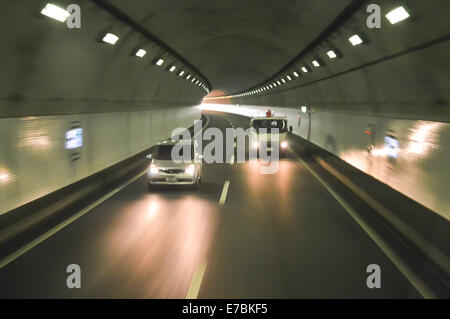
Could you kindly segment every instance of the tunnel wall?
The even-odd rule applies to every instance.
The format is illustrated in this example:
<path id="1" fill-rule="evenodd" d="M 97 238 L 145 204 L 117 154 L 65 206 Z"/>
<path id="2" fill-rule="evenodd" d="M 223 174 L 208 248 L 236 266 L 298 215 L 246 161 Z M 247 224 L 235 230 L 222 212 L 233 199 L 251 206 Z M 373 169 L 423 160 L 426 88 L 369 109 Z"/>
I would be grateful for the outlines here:
<path id="1" fill-rule="evenodd" d="M 82 0 L 75 2 L 81 6 L 81 29 L 70 29 L 64 24 L 39 14 L 47 2 L 31 0 L 17 1 L 4 1 L 0 3 L 2 38 L 0 92 L 0 214 L 27 203 L 106 168 L 147 149 L 159 141 L 168 137 L 174 128 L 192 126 L 195 119 L 200 119 L 200 111 L 194 106 L 199 104 L 206 93 L 203 89 L 167 70 L 169 65 L 175 64 L 179 70 L 192 71 L 185 64 L 124 22 L 91 1 Z M 82 148 L 71 152 L 65 148 L 65 135 L 67 130 L 78 126 L 82 128 L 84 142 Z M 115 46 L 100 42 L 106 32 L 113 32 L 121 38 Z M 134 55 L 138 48 L 146 49 L 148 53 L 142 60 Z M 54 3 L 64 8 L 74 1 L 61 0 Z M 160 56 L 166 63 L 161 67 L 152 64 Z"/>
<path id="2" fill-rule="evenodd" d="M 16 118 L 6 118 L 0 119 L 0 146 L 2 150 L 0 154 L 0 215 L 4 213 L 98 172 L 147 149 L 158 142 L 170 136 L 173 128 L 193 126 L 195 120 L 200 118 L 200 110 L 195 107 L 127 112 L 121 112 Z M 75 150 L 66 149 L 66 131 L 74 127 L 81 127 L 83 131 L 83 146 Z"/>

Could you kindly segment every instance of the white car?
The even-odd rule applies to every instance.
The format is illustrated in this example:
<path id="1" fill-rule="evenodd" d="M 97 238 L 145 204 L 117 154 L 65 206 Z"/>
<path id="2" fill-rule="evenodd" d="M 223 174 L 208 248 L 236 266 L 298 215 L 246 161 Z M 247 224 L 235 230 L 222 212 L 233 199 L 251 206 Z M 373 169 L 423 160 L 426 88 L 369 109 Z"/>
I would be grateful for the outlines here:
<path id="1" fill-rule="evenodd" d="M 265 117 L 255 117 L 251 119 L 250 124 L 251 131 L 250 132 L 250 147 L 260 150 L 265 147 L 268 152 L 271 152 L 273 149 L 273 141 L 277 140 L 280 155 L 285 155 L 289 145 L 287 140 L 288 130 L 288 126 L 286 117 L 277 117 L 267 116 Z"/>
<path id="2" fill-rule="evenodd" d="M 148 187 L 150 191 L 155 185 L 187 185 L 199 190 L 202 176 L 202 156 L 197 153 L 195 145 L 191 140 L 169 140 L 157 144 L 152 154 L 147 155 L 147 157 L 151 162 L 147 172 L 148 180 Z M 172 151 L 176 144 L 181 147 L 174 150 L 176 153 L 183 157 L 183 161 L 179 163 L 172 158 Z M 190 150 L 190 154 L 183 154 L 183 150 Z"/>

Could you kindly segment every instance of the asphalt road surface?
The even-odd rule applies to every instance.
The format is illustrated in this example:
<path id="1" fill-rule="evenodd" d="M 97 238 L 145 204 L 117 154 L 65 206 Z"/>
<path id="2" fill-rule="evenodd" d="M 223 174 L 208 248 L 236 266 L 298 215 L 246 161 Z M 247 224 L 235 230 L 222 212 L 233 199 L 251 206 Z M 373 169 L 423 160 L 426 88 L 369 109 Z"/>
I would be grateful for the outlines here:
<path id="1" fill-rule="evenodd" d="M 203 183 L 200 191 L 183 189 L 162 189 L 152 192 L 148 192 L 146 177 L 141 177 L 116 194 L 0 270 L 0 298 L 176 298 L 194 297 L 203 298 L 417 298 L 421 296 L 348 213 L 294 155 L 291 151 L 286 158 L 280 160 L 278 173 L 270 175 L 261 174 L 259 162 L 212 164 L 203 164 Z M 208 113 L 209 126 L 223 130 L 227 127 L 248 127 L 248 119 L 239 116 Z M 381 289 L 369 289 L 365 283 L 369 274 L 365 270 L 369 264 L 378 264 L 381 270 Z M 77 263 L 81 269 L 81 289 L 68 289 L 66 266 Z M 228 192 L 224 194 L 223 187 L 228 180 Z"/>

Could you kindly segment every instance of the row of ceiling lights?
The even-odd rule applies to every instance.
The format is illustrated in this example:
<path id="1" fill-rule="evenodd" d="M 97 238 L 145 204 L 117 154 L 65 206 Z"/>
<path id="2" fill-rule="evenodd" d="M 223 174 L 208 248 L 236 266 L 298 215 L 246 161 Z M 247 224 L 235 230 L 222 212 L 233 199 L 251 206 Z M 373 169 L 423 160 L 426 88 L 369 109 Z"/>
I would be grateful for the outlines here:
<path id="1" fill-rule="evenodd" d="M 53 4 L 48 3 L 42 10 L 41 14 L 56 20 L 60 22 L 66 22 L 66 21 L 70 15 L 68 11 Z M 200 87 L 207 93 L 209 93 L 209 88 L 204 84 L 203 80 L 199 79 L 195 74 L 191 74 L 187 71 L 181 69 L 176 73 L 179 77 L 183 78 L 191 83 Z M 106 33 L 102 38 L 103 42 L 111 45 L 115 45 L 120 39 L 116 34 L 112 33 Z M 144 49 L 141 48 L 135 51 L 134 55 L 139 58 L 143 58 L 149 53 Z M 163 66 L 163 65 L 168 63 L 160 56 L 154 60 L 153 64 L 159 67 Z M 165 69 L 169 72 L 173 73 L 177 70 L 177 66 L 173 63 L 168 65 L 169 66 Z"/>
<path id="2" fill-rule="evenodd" d="M 288 74 L 283 75 L 280 79 L 271 81 L 266 83 L 258 88 L 233 96 L 233 97 L 237 97 L 254 95 L 259 93 L 263 93 L 270 90 L 287 83 L 289 81 L 291 81 L 295 78 L 299 78 L 303 74 L 309 73 L 313 71 L 308 65 L 303 65 L 300 69 Z M 395 24 L 401 21 L 405 20 L 410 17 L 409 13 L 405 9 L 405 8 L 401 6 L 395 9 L 394 9 L 387 14 L 386 17 L 391 24 Z M 348 38 L 348 40 L 353 46 L 357 46 L 362 44 L 365 42 L 362 36 L 355 34 Z M 343 55 L 336 49 L 332 49 L 325 53 L 329 59 L 335 59 Z M 323 66 L 325 64 L 319 59 L 311 60 L 311 64 L 316 68 Z"/>

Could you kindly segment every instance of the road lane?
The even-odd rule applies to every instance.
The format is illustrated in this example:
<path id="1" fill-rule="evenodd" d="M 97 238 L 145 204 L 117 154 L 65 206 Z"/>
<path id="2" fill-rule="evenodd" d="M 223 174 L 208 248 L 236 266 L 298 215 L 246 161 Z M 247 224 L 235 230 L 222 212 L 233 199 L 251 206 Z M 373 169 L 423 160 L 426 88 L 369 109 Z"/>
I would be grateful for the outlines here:
<path id="1" fill-rule="evenodd" d="M 147 190 L 145 177 L 136 181 L 63 230 L 0 270 L 0 298 L 18 297 L 99 298 L 185 298 L 195 275 L 201 269 L 202 276 L 194 292 L 201 298 L 260 298 L 347 297 L 363 298 L 396 297 L 418 297 L 417 293 L 395 267 L 337 202 L 292 155 L 280 162 L 279 171 L 273 175 L 261 175 L 260 162 L 227 164 L 204 164 L 203 183 L 201 191 L 183 190 L 160 190 L 150 194 Z M 210 113 L 210 126 L 224 130 L 227 126 L 248 127 L 248 119 L 238 116 Z M 382 290 L 369 290 L 366 286 L 366 266 L 374 263 L 380 265 L 382 270 Z M 80 264 L 82 272 L 82 289 L 69 290 L 66 286 L 66 267 L 70 264 Z M 230 181 L 226 199 L 222 208 L 218 205 L 225 181 Z"/>

